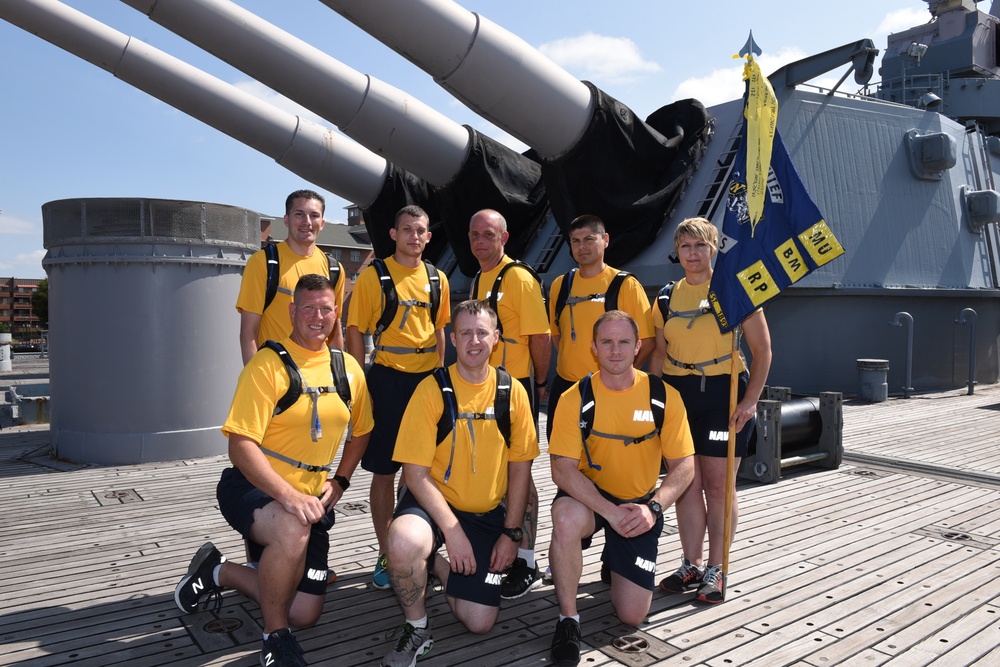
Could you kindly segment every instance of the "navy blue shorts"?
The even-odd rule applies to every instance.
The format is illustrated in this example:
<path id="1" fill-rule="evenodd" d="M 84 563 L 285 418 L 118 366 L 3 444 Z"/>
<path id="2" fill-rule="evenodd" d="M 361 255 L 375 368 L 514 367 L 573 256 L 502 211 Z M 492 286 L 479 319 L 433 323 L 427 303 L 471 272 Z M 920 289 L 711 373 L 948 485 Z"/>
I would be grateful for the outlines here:
<path id="1" fill-rule="evenodd" d="M 594 513 L 595 525 L 595 532 L 581 541 L 582 550 L 591 547 L 593 535 L 603 529 L 605 533 L 605 544 L 601 559 L 614 572 L 639 586 L 651 591 L 655 589 L 656 563 L 658 552 L 658 540 L 663 530 L 664 520 L 661 514 L 652 528 L 645 533 L 631 538 L 625 538 L 615 531 L 601 515 Z M 623 501 L 598 489 L 602 496 L 617 505 L 638 501 Z M 571 497 L 562 490 L 558 490 L 553 502 L 562 496 Z"/>
<path id="2" fill-rule="evenodd" d="M 221 512 L 228 523 L 246 539 L 249 550 L 249 554 L 251 562 L 259 562 L 264 548 L 251 540 L 250 531 L 254 521 L 253 513 L 275 500 L 252 485 L 238 469 L 230 467 L 224 470 L 217 486 L 217 498 Z M 327 587 L 329 539 L 328 530 L 317 524 L 313 524 L 307 549 L 305 569 L 297 588 L 300 592 L 316 595 L 324 595 Z"/>
<path id="3" fill-rule="evenodd" d="M 702 375 L 675 376 L 663 375 L 663 380 L 679 392 L 684 403 L 696 453 L 703 456 L 727 458 L 728 452 L 729 392 L 730 375 L 706 376 L 705 381 L 705 390 L 701 391 Z M 742 430 L 737 434 L 735 456 L 741 458 L 747 455 L 749 442 L 755 430 L 756 417 L 746 423 Z M 738 376 L 738 400 L 742 400 L 746 392 L 749 375 L 744 372 Z"/>
<path id="4" fill-rule="evenodd" d="M 502 534 L 505 517 L 505 506 L 501 504 L 489 512 L 483 513 L 468 513 L 451 508 L 472 547 L 476 563 L 476 575 L 466 575 L 452 572 L 449 575 L 445 593 L 455 598 L 493 607 L 500 607 L 502 573 L 491 573 L 488 569 L 494 547 Z M 432 553 L 436 553 L 444 544 L 444 535 L 410 491 L 405 489 L 393 516 L 412 515 L 420 517 L 430 525 L 434 536 L 434 544 Z"/>
<path id="5" fill-rule="evenodd" d="M 363 469 L 375 474 L 395 474 L 401 467 L 400 463 L 393 461 L 395 443 L 405 409 L 418 384 L 434 371 L 415 373 L 408 373 L 377 364 L 372 364 L 367 373 L 366 380 L 371 401 L 374 426 L 369 438 L 368 446 L 360 463 Z"/>

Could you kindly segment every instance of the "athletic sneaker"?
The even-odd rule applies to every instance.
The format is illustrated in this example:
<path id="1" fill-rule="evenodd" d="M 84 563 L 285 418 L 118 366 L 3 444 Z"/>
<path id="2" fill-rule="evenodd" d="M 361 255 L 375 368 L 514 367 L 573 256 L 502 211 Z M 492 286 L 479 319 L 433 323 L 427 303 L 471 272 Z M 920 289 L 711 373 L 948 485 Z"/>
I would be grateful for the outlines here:
<path id="1" fill-rule="evenodd" d="M 694 565 L 687 559 L 683 557 L 681 566 L 673 573 L 662 580 L 659 584 L 660 589 L 670 593 L 680 593 L 684 592 L 690 588 L 698 585 L 702 582 L 704 574 L 703 570 L 697 566 Z"/>
<path id="2" fill-rule="evenodd" d="M 389 589 L 391 586 L 390 576 L 387 569 L 388 563 L 386 555 L 382 554 L 377 559 L 372 579 L 372 585 L 376 588 L 382 590 Z"/>
<path id="3" fill-rule="evenodd" d="M 268 637 L 263 643 L 263 647 L 260 656 L 260 663 L 262 667 L 305 667 L 307 664 L 302 650 L 296 639 L 288 628 L 270 633 Z"/>
<path id="4" fill-rule="evenodd" d="M 386 634 L 388 639 L 394 638 L 396 634 L 401 633 L 394 648 L 381 662 L 381 667 L 414 667 L 417 661 L 426 656 L 431 650 L 433 646 L 433 640 L 429 627 L 417 628 L 405 621 L 400 627 Z"/>
<path id="5" fill-rule="evenodd" d="M 198 551 L 193 558 L 185 575 L 176 586 L 174 596 L 175 602 L 180 610 L 186 613 L 193 613 L 198 611 L 200 599 L 205 598 L 202 609 L 206 610 L 214 603 L 214 611 L 218 612 L 222 605 L 222 587 L 215 583 L 213 577 L 214 569 L 226 560 L 212 542 L 207 542 Z"/>
<path id="6" fill-rule="evenodd" d="M 557 666 L 574 666 L 579 664 L 580 652 L 581 629 L 579 622 L 572 618 L 565 618 L 557 623 L 552 641 L 550 655 L 551 664 Z"/>
<path id="7" fill-rule="evenodd" d="M 501 584 L 501 598 L 506 599 L 516 599 L 523 596 L 533 589 L 542 585 L 542 579 L 537 564 L 532 568 L 528 567 L 525 558 L 515 558 L 514 562 L 507 572 Z"/>
<path id="8" fill-rule="evenodd" d="M 699 601 L 714 604 L 724 601 L 725 596 L 726 578 L 726 574 L 721 571 L 721 565 L 709 565 L 704 574 L 703 581 L 697 592 L 696 599 Z"/>

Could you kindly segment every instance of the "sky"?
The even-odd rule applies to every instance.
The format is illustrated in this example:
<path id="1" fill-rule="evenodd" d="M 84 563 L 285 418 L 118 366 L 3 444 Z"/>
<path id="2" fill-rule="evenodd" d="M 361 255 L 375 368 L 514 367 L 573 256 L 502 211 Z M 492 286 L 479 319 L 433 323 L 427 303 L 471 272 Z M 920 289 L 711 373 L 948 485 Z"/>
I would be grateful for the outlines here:
<path id="1" fill-rule="evenodd" d="M 142 197 L 212 202 L 243 207 L 265 214 L 281 214 L 286 194 L 303 186 L 318 189 L 327 197 L 327 221 L 344 224 L 348 203 L 336 193 L 317 188 L 267 157 L 116 78 L 105 71 L 5 21 L 0 21 L 0 277 L 45 278 L 41 205 L 65 198 Z M 768 74 L 787 63 L 868 37 L 884 52 L 887 35 L 929 21 L 926 3 L 919 0 L 840 0 L 836 2 L 669 2 L 665 0 L 464 0 L 458 4 L 512 31 L 579 79 L 591 81 L 642 117 L 675 100 L 693 97 L 710 106 L 740 97 L 742 60 L 733 60 L 751 32 L 764 54 L 757 60 Z M 376 77 L 421 100 L 457 123 L 467 124 L 521 152 L 525 146 L 475 114 L 437 85 L 430 76 L 316 0 L 238 0 L 239 5 L 304 40 L 357 71 Z M 112 0 L 71 0 L 65 3 L 116 29 L 179 58 L 282 109 L 333 126 L 158 25 L 126 4 Z M 837 71 L 813 84 L 832 86 L 843 72 Z"/>

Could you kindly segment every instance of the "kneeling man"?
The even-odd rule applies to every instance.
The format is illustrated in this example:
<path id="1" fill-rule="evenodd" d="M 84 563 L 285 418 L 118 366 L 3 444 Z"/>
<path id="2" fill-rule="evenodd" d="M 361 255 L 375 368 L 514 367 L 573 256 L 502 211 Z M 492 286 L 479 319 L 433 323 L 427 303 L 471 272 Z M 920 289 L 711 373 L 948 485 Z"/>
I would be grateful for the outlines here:
<path id="1" fill-rule="evenodd" d="M 499 338 L 496 314 L 482 301 L 470 300 L 457 305 L 452 312 L 452 339 L 458 362 L 421 381 L 406 407 L 392 458 L 401 463 L 405 485 L 388 532 L 389 577 L 405 616 L 397 643 L 381 664 L 387 667 L 411 666 L 434 646 L 426 615 L 426 587 L 430 572 L 442 582 L 452 613 L 473 633 L 487 633 L 498 618 L 503 572 L 513 563 L 522 535 L 521 527 L 528 496 L 531 462 L 540 453 L 529 400 L 523 385 L 489 365 L 490 355 Z M 444 544 L 448 558 L 436 553 Z"/>
<path id="2" fill-rule="evenodd" d="M 578 665 L 581 635 L 576 597 L 582 572 L 582 550 L 598 530 L 605 529 L 604 565 L 610 569 L 612 605 L 623 624 L 639 625 L 648 613 L 655 584 L 657 542 L 663 527 L 663 509 L 676 501 L 694 477 L 693 445 L 682 400 L 678 393 L 659 378 L 634 369 L 633 363 L 641 345 L 635 321 L 623 311 L 608 311 L 594 324 L 592 348 L 600 369 L 572 386 L 563 395 L 556 409 L 549 448 L 552 477 L 559 489 L 551 509 L 553 530 L 549 554 L 560 612 L 550 652 L 553 665 Z M 668 473 L 657 487 L 661 459 L 666 462 Z"/>

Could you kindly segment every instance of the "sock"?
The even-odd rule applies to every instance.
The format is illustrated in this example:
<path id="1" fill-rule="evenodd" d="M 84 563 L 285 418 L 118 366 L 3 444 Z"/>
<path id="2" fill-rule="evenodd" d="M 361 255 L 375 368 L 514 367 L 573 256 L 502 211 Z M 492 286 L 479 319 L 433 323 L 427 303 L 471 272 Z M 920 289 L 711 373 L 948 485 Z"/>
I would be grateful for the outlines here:
<path id="1" fill-rule="evenodd" d="M 265 633 L 267 632 L 263 633 L 263 640 L 266 642 L 272 633 Z M 288 630 L 289 630 L 290 633 L 290 627 Z"/>
<path id="2" fill-rule="evenodd" d="M 428 618 L 426 615 L 420 619 L 416 620 L 407 620 L 407 622 L 415 628 L 419 629 L 423 629 L 427 627 L 428 623 Z"/>
<path id="3" fill-rule="evenodd" d="M 222 566 L 221 562 L 220 564 L 214 567 L 212 575 L 213 581 L 217 586 L 221 586 L 219 578 L 220 573 Z"/>
<path id="4" fill-rule="evenodd" d="M 574 620 L 578 623 L 580 622 L 580 618 L 579 614 L 572 616 L 565 616 L 561 614 L 559 616 L 559 620 L 560 622 L 566 619 L 566 618 L 570 618 Z"/>
<path id="5" fill-rule="evenodd" d="M 535 566 L 535 554 L 534 550 L 529 549 L 525 549 L 518 547 L 518 557 L 525 560 L 529 569 L 533 569 Z"/>

